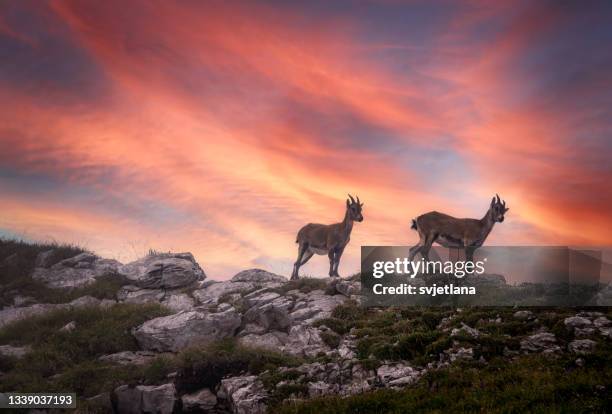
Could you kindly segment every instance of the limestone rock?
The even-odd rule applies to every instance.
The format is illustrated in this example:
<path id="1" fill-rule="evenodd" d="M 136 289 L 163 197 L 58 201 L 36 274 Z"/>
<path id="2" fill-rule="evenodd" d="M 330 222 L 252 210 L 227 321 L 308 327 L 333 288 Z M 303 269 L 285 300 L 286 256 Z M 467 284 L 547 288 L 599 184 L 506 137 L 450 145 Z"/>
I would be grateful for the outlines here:
<path id="1" fill-rule="evenodd" d="M 55 264 L 49 268 L 40 267 L 35 269 L 32 274 L 33 279 L 43 282 L 47 287 L 54 288 L 72 288 L 85 286 L 94 282 L 96 278 L 111 274 L 117 273 L 120 263 L 114 260 L 108 259 L 103 259 L 93 254 L 85 252 L 71 258 L 65 259 Z"/>
<path id="2" fill-rule="evenodd" d="M 117 412 L 129 414 L 154 413 L 159 414 L 171 414 L 174 410 L 176 402 L 176 391 L 174 385 L 170 383 L 158 386 L 149 386 L 141 385 L 134 387 L 123 385 L 114 389 L 113 396 Z"/>
<path id="3" fill-rule="evenodd" d="M 249 269 L 240 272 L 234 276 L 231 280 L 233 282 L 246 282 L 258 284 L 280 284 L 285 283 L 288 281 L 285 277 L 271 273 L 261 269 Z"/>
<path id="4" fill-rule="evenodd" d="M 217 399 L 216 395 L 211 392 L 207 387 L 203 389 L 190 394 L 186 394 L 182 396 L 182 406 L 183 410 L 188 412 L 192 411 L 205 412 L 212 410 L 217 404 Z"/>
<path id="5" fill-rule="evenodd" d="M 32 350 L 29 346 L 17 347 L 9 345 L 0 345 L 0 356 L 10 357 L 15 358 L 22 358 L 26 354 Z"/>
<path id="6" fill-rule="evenodd" d="M 212 313 L 197 310 L 182 312 L 172 315 L 157 318 L 147 321 L 132 331 L 141 347 L 146 350 L 163 351 L 171 351 L 175 352 L 193 345 L 201 345 L 217 340 L 233 336 L 241 323 L 241 317 L 233 307 L 223 312 Z"/>
<path id="7" fill-rule="evenodd" d="M 526 320 L 533 319 L 534 316 L 532 311 L 527 310 L 521 310 L 514 313 L 514 318 L 520 320 Z"/>
<path id="8" fill-rule="evenodd" d="M 266 410 L 266 406 L 265 402 L 268 395 L 263 385 L 257 376 L 240 376 L 221 380 L 221 395 L 226 397 L 233 414 L 264 414 Z"/>
<path id="9" fill-rule="evenodd" d="M 136 285 L 141 288 L 152 289 L 170 289 L 182 287 L 190 285 L 198 281 L 204 280 L 206 276 L 196 261 L 191 253 L 163 253 L 161 254 L 149 255 L 128 264 L 119 267 L 119 272 L 132 281 Z"/>
<path id="10" fill-rule="evenodd" d="M 161 303 L 168 308 L 174 312 L 176 312 L 192 310 L 194 306 L 194 299 L 188 295 L 184 293 L 180 294 L 173 294 L 168 296 L 163 299 Z"/>
<path id="11" fill-rule="evenodd" d="M 568 350 L 573 353 L 580 355 L 584 355 L 593 353 L 595 348 L 597 344 L 595 341 L 588 339 L 584 339 L 580 340 L 575 340 L 569 343 Z"/>
<path id="12" fill-rule="evenodd" d="M 226 281 L 224 282 L 216 282 L 209 284 L 202 288 L 196 290 L 192 293 L 195 299 L 196 299 L 202 304 L 217 304 L 221 297 L 234 293 L 246 292 L 256 288 L 255 284 L 251 282 L 236 282 Z"/>
<path id="13" fill-rule="evenodd" d="M 420 371 L 402 363 L 396 363 L 392 364 L 387 364 L 380 366 L 377 370 L 377 379 L 385 386 L 389 386 L 393 387 L 398 386 L 403 386 L 414 383 L 420 376 Z"/>
<path id="14" fill-rule="evenodd" d="M 567 317 L 564 321 L 565 326 L 571 329 L 590 327 L 592 323 L 588 318 L 580 316 L 576 316 L 572 317 Z"/>
<path id="15" fill-rule="evenodd" d="M 530 336 L 524 339 L 520 342 L 521 350 L 528 352 L 540 352 L 547 353 L 556 352 L 560 350 L 559 346 L 556 343 L 556 338 L 554 334 L 546 332 L 542 332 Z"/>
<path id="16" fill-rule="evenodd" d="M 121 287 L 117 293 L 117 298 L 120 302 L 140 304 L 148 303 L 153 302 L 160 302 L 163 298 L 165 294 L 161 289 L 142 289 L 137 286 L 131 285 L 127 285 L 122 287 Z"/>
<path id="17" fill-rule="evenodd" d="M 461 335 L 462 333 L 477 339 L 480 335 L 480 331 L 476 329 L 469 326 L 462 322 L 461 327 L 457 328 L 453 328 L 451 332 L 451 337 L 455 337 Z"/>
<path id="18" fill-rule="evenodd" d="M 104 355 L 98 358 L 101 361 L 105 362 L 109 362 L 121 365 L 144 365 L 150 362 L 160 354 L 152 352 L 146 351 L 123 351 L 116 353 L 112 354 Z"/>

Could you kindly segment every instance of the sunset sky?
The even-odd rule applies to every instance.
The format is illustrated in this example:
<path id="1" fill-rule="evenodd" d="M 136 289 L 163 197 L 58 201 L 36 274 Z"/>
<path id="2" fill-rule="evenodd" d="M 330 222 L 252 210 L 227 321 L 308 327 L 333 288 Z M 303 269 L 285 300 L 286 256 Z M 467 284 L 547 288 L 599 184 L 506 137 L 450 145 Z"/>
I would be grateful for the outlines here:
<path id="1" fill-rule="evenodd" d="M 296 257 L 295 233 L 307 222 L 333 223 L 343 218 L 346 193 L 357 194 L 364 203 L 364 222 L 356 224 L 340 268 L 341 276 L 358 271 L 360 245 L 412 245 L 418 237 L 409 227 L 411 218 L 434 209 L 462 217 L 482 217 L 496 191 L 511 207 L 504 223 L 496 226 L 486 243 L 493 245 L 611 245 L 612 237 L 612 2 L 546 1 L 259 1 L 7 1 L 0 2 L 0 236 L 76 243 L 104 256 L 127 262 L 152 249 L 193 252 L 210 279 L 224 279 L 247 267 L 261 267 L 287 276 Z M 302 272 L 319 276 L 327 275 L 327 257 L 314 257 Z"/>

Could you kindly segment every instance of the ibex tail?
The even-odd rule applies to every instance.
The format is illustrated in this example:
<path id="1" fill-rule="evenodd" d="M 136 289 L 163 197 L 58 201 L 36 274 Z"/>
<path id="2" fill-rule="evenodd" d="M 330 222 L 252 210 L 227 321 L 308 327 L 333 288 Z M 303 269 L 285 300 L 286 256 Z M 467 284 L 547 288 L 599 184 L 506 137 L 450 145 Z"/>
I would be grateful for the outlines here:
<path id="1" fill-rule="evenodd" d="M 417 230 L 417 224 L 415 219 L 412 219 L 412 222 L 411 229 Z"/>

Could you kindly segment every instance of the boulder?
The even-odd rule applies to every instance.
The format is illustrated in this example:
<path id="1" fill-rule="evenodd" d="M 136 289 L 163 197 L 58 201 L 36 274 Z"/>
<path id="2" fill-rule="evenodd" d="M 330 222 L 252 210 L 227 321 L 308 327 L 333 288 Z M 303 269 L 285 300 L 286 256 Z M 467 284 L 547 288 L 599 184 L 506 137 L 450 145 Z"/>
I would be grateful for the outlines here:
<path id="1" fill-rule="evenodd" d="M 361 284 L 359 281 L 345 280 L 338 280 L 335 284 L 336 291 L 343 295 L 347 297 L 351 297 L 355 295 L 361 295 Z"/>
<path id="2" fill-rule="evenodd" d="M 0 328 L 16 321 L 34 316 L 42 315 L 57 309 L 69 309 L 69 304 L 35 304 L 30 306 L 15 308 L 7 308 L 0 310 Z"/>
<path id="3" fill-rule="evenodd" d="M 164 298 L 165 294 L 161 289 L 142 289 L 137 286 L 131 285 L 128 285 L 121 287 L 117 293 L 117 297 L 118 301 L 128 303 L 142 304 L 146 303 L 155 302 L 160 302 Z"/>
<path id="4" fill-rule="evenodd" d="M 277 297 L 277 298 L 260 306 L 252 306 L 244 315 L 244 319 L 248 324 L 248 322 L 256 324 L 262 327 L 267 331 L 274 330 L 286 331 L 291 325 L 291 319 L 289 316 L 289 311 L 293 305 L 293 301 L 287 297 Z"/>
<path id="5" fill-rule="evenodd" d="M 61 332 L 68 333 L 74 331 L 76 328 L 76 323 L 75 321 L 71 321 L 63 326 L 63 327 L 58 330 Z"/>
<path id="6" fill-rule="evenodd" d="M 598 328 L 607 327 L 611 325 L 611 322 L 607 317 L 603 316 L 599 316 L 601 317 L 597 317 L 593 322 L 593 325 Z"/>
<path id="7" fill-rule="evenodd" d="M 195 303 L 194 299 L 187 294 L 184 293 L 180 294 L 174 294 L 167 296 L 163 299 L 161 303 L 168 308 L 174 312 L 187 311 L 193 309 Z"/>
<path id="8" fill-rule="evenodd" d="M 287 340 L 288 335 L 284 332 L 272 332 L 266 333 L 262 335 L 252 334 L 248 334 L 239 338 L 239 342 L 244 345 L 257 348 L 264 348 L 278 351 L 283 347 Z"/>
<path id="9" fill-rule="evenodd" d="M 593 353 L 595 348 L 597 344 L 595 341 L 588 339 L 584 339 L 580 340 L 574 340 L 568 344 L 568 350 L 573 353 L 580 355 L 584 355 Z"/>
<path id="10" fill-rule="evenodd" d="M 462 322 L 461 327 L 457 328 L 453 328 L 451 332 L 451 337 L 455 337 L 464 334 L 474 338 L 478 338 L 480 336 L 480 332 L 476 329 L 469 326 Z"/>
<path id="11" fill-rule="evenodd" d="M 271 273 L 261 269 L 249 269 L 240 272 L 234 276 L 231 280 L 231 282 L 247 282 L 257 284 L 268 284 L 277 285 L 285 283 L 288 281 L 285 277 Z"/>
<path id="12" fill-rule="evenodd" d="M 54 288 L 72 288 L 85 286 L 94 282 L 96 278 L 116 273 L 121 265 L 119 262 L 109 259 L 103 259 L 93 254 L 85 252 L 71 258 L 65 259 L 48 268 L 41 267 L 35 268 L 32 274 L 33 279 L 43 282 L 47 287 Z"/>
<path id="13" fill-rule="evenodd" d="M 104 355 L 98 358 L 99 360 L 104 362 L 108 362 L 121 365 L 144 365 L 150 362 L 160 354 L 152 352 L 146 351 L 123 351 L 116 353 L 112 354 Z"/>
<path id="14" fill-rule="evenodd" d="M 196 261 L 191 253 L 164 253 L 160 254 L 149 255 L 128 264 L 119 267 L 119 272 L 139 287 L 149 289 L 170 289 L 183 287 L 205 279 L 205 274 Z"/>
<path id="15" fill-rule="evenodd" d="M 204 304 L 217 304 L 221 297 L 234 293 L 247 292 L 256 288 L 255 284 L 251 282 L 234 282 L 227 281 L 223 282 L 217 282 L 209 284 L 202 288 L 194 291 L 192 294 L 194 298 L 198 300 L 199 303 Z"/>
<path id="16" fill-rule="evenodd" d="M 22 358 L 26 354 L 32 350 L 29 346 L 17 347 L 9 345 L 0 345 L 0 356 L 15 358 Z"/>
<path id="17" fill-rule="evenodd" d="M 257 376 L 243 376 L 228 378 L 221 381 L 220 391 L 219 395 L 223 396 L 227 401 L 233 414 L 264 414 L 266 410 L 266 406 L 265 402 L 268 396 L 268 394 L 263 385 Z"/>
<path id="18" fill-rule="evenodd" d="M 396 363 L 394 364 L 386 364 L 379 367 L 376 372 L 378 381 L 385 387 L 389 386 L 390 387 L 405 386 L 414 383 L 421 375 L 420 371 L 402 363 Z"/>
<path id="19" fill-rule="evenodd" d="M 569 317 L 564 320 L 564 325 L 570 329 L 572 329 L 590 327 L 592 324 L 591 320 L 585 317 L 579 316 L 575 316 L 573 317 Z"/>
<path id="20" fill-rule="evenodd" d="M 123 385 L 116 388 L 111 396 L 112 399 L 116 408 L 115 412 L 118 412 L 124 414 L 142 414 L 142 392 L 140 388 L 127 385 Z"/>
<path id="21" fill-rule="evenodd" d="M 147 321 L 132 331 L 142 349 L 158 351 L 171 351 L 176 352 L 189 346 L 205 344 L 217 340 L 233 336 L 241 324 L 241 316 L 233 307 L 223 312 L 212 313 L 197 310 L 182 312 L 172 315 L 157 318 Z"/>
<path id="22" fill-rule="evenodd" d="M 207 412 L 211 410 L 215 407 L 217 403 L 217 399 L 216 395 L 211 392 L 207 387 L 203 389 L 190 394 L 186 394 L 182 396 L 182 406 L 183 410 L 188 412 L 193 411 L 202 412 Z"/>
<path id="23" fill-rule="evenodd" d="M 521 310 L 514 313 L 514 318 L 520 320 L 526 320 L 533 319 L 534 317 L 533 312 L 532 312 L 528 310 Z"/>
<path id="24" fill-rule="evenodd" d="M 339 305 L 344 303 L 348 298 L 343 295 L 326 295 L 322 290 L 315 290 L 296 301 L 292 309 L 290 316 L 294 324 L 300 322 L 310 324 L 317 320 L 330 317 L 333 310 Z"/>
<path id="25" fill-rule="evenodd" d="M 112 397 L 117 412 L 124 414 L 139 414 L 144 413 L 167 414 L 171 414 L 174 410 L 176 402 L 176 391 L 173 383 L 156 386 L 151 386 L 139 385 L 134 387 L 127 385 L 123 385 L 115 389 Z"/>
<path id="26" fill-rule="evenodd" d="M 304 356 L 315 356 L 321 352 L 325 353 L 329 351 L 329 348 L 321 338 L 319 329 L 303 324 L 290 327 L 286 343 L 283 349 L 286 352 L 293 355 Z"/>
<path id="27" fill-rule="evenodd" d="M 267 287 L 263 289 L 257 290 L 248 294 L 244 296 L 244 302 L 247 307 L 260 306 L 268 303 L 280 297 L 280 294 L 269 290 Z"/>
<path id="28" fill-rule="evenodd" d="M 165 414 L 170 414 L 174 411 L 174 407 L 176 402 L 176 390 L 174 384 L 171 383 L 157 386 L 139 386 L 142 392 L 142 411 L 146 413 Z"/>
<path id="29" fill-rule="evenodd" d="M 556 338 L 554 334 L 546 332 L 542 332 L 530 336 L 523 339 L 520 343 L 521 350 L 528 352 L 538 352 L 549 353 L 556 352 L 560 350 L 559 346 L 556 343 Z"/>

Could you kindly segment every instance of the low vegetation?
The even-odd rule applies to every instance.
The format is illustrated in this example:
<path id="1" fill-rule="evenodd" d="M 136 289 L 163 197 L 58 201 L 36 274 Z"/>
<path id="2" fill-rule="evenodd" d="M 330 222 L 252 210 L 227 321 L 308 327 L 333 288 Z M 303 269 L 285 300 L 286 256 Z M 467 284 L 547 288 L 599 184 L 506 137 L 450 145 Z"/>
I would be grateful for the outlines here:
<path id="1" fill-rule="evenodd" d="M 511 363 L 497 356 L 485 365 L 475 362 L 454 364 L 450 367 L 428 372 L 416 385 L 399 390 L 385 389 L 344 398 L 337 396 L 317 398 L 306 401 L 285 400 L 283 404 L 272 407 L 271 412 L 281 414 L 384 413 L 424 412 L 439 413 L 449 412 L 460 413 L 484 412 L 489 413 L 523 413 L 611 412 L 612 406 L 609 391 L 612 386 L 612 357 L 610 352 L 602 352 L 584 357 L 585 367 L 577 368 L 574 357 L 566 356 L 551 359 L 541 355 L 521 356 Z"/>
<path id="2" fill-rule="evenodd" d="M 65 303 L 80 297 L 88 295 L 101 299 L 113 299 L 121 286 L 127 284 L 127 280 L 123 276 L 111 274 L 98 278 L 94 283 L 84 287 L 72 289 L 53 289 L 46 287 L 43 283 L 32 278 L 31 274 L 35 267 L 36 259 L 40 253 L 52 251 L 47 259 L 47 265 L 51 266 L 65 259 L 73 257 L 87 251 L 80 247 L 72 245 L 52 243 L 33 243 L 15 240 L 0 239 L 0 283 L 2 287 L 0 295 L 0 307 L 9 306 L 13 304 L 15 296 L 29 297 L 38 303 Z"/>
<path id="3" fill-rule="evenodd" d="M 239 344 L 234 340 L 225 340 L 200 348 L 194 348 L 183 351 L 177 357 L 177 363 L 178 373 L 176 382 L 177 388 L 181 391 L 188 392 L 207 387 L 213 389 L 223 377 L 242 374 L 246 372 L 256 374 L 282 366 L 287 367 L 296 366 L 303 362 L 301 359 L 265 349 L 246 347 Z"/>
<path id="4" fill-rule="evenodd" d="M 32 350 L 21 359 L 4 358 L 0 363 L 0 369 L 5 373 L 0 378 L 0 389 L 8 391 L 33 392 L 54 391 L 70 389 L 85 397 L 90 396 L 102 390 L 109 390 L 116 385 L 143 378 L 145 373 L 99 361 L 100 356 L 122 351 L 138 349 L 136 342 L 129 330 L 147 320 L 159 316 L 167 315 L 169 311 L 157 304 L 138 305 L 132 304 L 119 304 L 109 308 L 89 307 L 76 309 L 56 310 L 44 315 L 32 317 L 12 323 L 0 330 L 0 343 L 18 346 L 29 346 Z M 74 322 L 74 330 L 60 330 L 70 322 Z"/>

